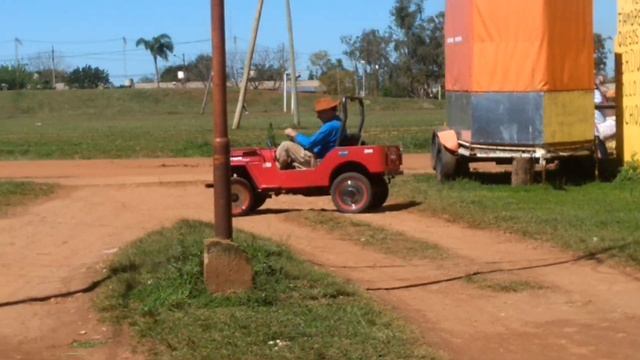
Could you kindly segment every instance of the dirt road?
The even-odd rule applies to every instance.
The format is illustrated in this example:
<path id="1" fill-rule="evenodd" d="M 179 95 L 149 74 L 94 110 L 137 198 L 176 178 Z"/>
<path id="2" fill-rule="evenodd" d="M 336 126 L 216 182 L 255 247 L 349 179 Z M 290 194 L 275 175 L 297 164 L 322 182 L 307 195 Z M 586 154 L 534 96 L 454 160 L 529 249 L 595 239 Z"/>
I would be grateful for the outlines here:
<path id="1" fill-rule="evenodd" d="M 333 234 L 308 228 L 290 220 L 300 209 L 333 209 L 326 198 L 281 197 L 267 202 L 266 208 L 279 210 L 235 220 L 236 227 L 270 237 L 286 244 L 303 257 L 369 290 L 370 294 L 393 308 L 420 331 L 426 342 L 452 359 L 530 359 L 549 358 L 628 359 L 638 354 L 640 330 L 640 274 L 632 270 L 625 271 L 590 259 L 572 260 L 577 255 L 499 232 L 472 229 L 405 210 L 362 215 L 353 217 L 380 227 L 401 231 L 417 239 L 439 245 L 449 254 L 444 259 L 410 262 L 372 251 L 355 242 L 341 240 Z M 211 193 L 201 185 L 211 177 L 210 161 L 197 159 L 159 159 L 161 160 L 20 162 L 0 163 L 0 178 L 19 178 L 56 182 L 67 185 L 54 197 L 17 211 L 0 220 L 0 303 L 31 297 L 37 297 L 74 290 L 101 278 L 104 265 L 116 250 L 149 231 L 185 218 L 207 220 L 212 218 Z M 66 298 L 0 307 L 0 353 L 2 358 L 43 359 L 89 358 L 94 359 L 135 358 L 128 337 L 100 323 L 90 305 L 92 294 L 81 294 Z M 487 278 L 532 283 L 531 289 L 514 293 L 490 291 L 468 281 L 452 280 L 469 273 L 529 267 L 525 270 L 493 273 Z M 406 156 L 407 172 L 426 170 L 426 156 Z M 94 348 L 82 349 L 71 345 L 95 342 Z"/>

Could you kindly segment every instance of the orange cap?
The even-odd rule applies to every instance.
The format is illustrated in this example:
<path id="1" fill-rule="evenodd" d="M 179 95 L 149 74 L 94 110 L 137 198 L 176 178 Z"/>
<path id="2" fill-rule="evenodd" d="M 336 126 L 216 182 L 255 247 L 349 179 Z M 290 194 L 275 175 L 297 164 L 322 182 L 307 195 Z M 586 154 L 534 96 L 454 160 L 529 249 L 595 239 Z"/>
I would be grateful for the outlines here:
<path id="1" fill-rule="evenodd" d="M 331 109 L 333 108 L 337 108 L 341 101 L 337 100 L 333 100 L 332 98 L 328 97 L 324 97 L 320 99 L 318 99 L 315 103 L 315 111 L 318 112 Z"/>

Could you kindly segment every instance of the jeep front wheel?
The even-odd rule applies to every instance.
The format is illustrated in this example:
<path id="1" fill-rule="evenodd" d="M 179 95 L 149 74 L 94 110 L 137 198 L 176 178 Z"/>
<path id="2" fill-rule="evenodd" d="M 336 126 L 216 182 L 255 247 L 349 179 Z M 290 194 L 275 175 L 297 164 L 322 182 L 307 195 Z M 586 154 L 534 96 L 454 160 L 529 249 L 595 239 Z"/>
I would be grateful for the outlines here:
<path id="1" fill-rule="evenodd" d="M 252 185 L 245 179 L 240 177 L 234 177 L 230 179 L 231 185 L 231 204 L 232 216 L 245 216 L 254 209 L 255 197 Z"/>

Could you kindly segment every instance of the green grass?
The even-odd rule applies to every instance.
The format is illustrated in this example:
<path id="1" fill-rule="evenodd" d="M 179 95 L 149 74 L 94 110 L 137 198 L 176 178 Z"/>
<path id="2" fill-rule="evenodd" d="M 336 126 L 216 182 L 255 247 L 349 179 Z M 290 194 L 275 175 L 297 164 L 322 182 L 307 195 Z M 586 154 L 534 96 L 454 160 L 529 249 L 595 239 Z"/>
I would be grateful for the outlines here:
<path id="1" fill-rule="evenodd" d="M 382 253 L 409 260 L 430 259 L 444 258 L 446 255 L 444 251 L 437 246 L 411 237 L 401 232 L 389 230 L 380 227 L 374 226 L 362 221 L 351 219 L 344 215 L 332 212 L 312 211 L 306 211 L 301 213 L 297 213 L 290 218 L 294 221 L 300 221 L 304 224 L 330 232 L 334 234 L 341 239 L 356 242 L 366 247 L 370 247 Z"/>
<path id="2" fill-rule="evenodd" d="M 485 290 L 501 293 L 520 293 L 524 292 L 544 289 L 544 286 L 527 280 L 517 280 L 497 279 L 485 276 L 472 276 L 464 278 L 464 281 L 469 284 L 473 285 Z"/>
<path id="3" fill-rule="evenodd" d="M 71 345 L 72 348 L 77 349 L 92 349 L 103 345 L 107 342 L 103 340 L 88 340 L 86 341 L 74 341 Z"/>
<path id="4" fill-rule="evenodd" d="M 212 125 L 211 105 L 205 115 L 198 115 L 204 90 L 147 90 L 113 89 L 114 90 L 34 91 L 0 92 L 0 160 L 31 159 L 63 159 L 185 157 L 211 156 Z M 417 100 L 376 98 L 368 101 L 365 139 L 370 143 L 403 145 L 406 151 L 424 151 L 429 147 L 431 129 L 444 123 L 443 103 Z M 250 90 L 247 102 L 250 113 L 243 118 L 241 130 L 230 131 L 233 146 L 263 146 L 266 142 L 268 124 L 272 122 L 279 140 L 285 140 L 281 130 L 292 125 L 291 116 L 283 113 L 280 93 Z M 302 94 L 300 98 L 301 127 L 303 132 L 311 133 L 319 128 L 320 124 L 312 110 L 316 95 Z M 237 93 L 230 91 L 228 104 L 229 120 L 233 118 Z M 352 120 L 358 118 L 358 111 L 351 109 Z"/>
<path id="5" fill-rule="evenodd" d="M 528 238 L 548 241 L 574 251 L 585 253 L 607 251 L 605 255 L 640 266 L 640 182 L 595 183 L 558 190 L 546 185 L 514 188 L 507 185 L 488 185 L 466 180 L 441 185 L 431 175 L 401 177 L 393 183 L 391 193 L 398 198 L 422 202 L 417 210 L 469 224 L 474 227 L 495 228 L 523 235 Z"/>
<path id="6" fill-rule="evenodd" d="M 5 215 L 10 208 L 27 204 L 27 203 L 52 194 L 55 192 L 55 185 L 29 182 L 4 181 L 0 181 L 0 215 Z"/>
<path id="7" fill-rule="evenodd" d="M 391 316 L 384 313 L 370 300 L 353 287 L 296 259 L 284 248 L 243 232 L 236 232 L 235 241 L 250 257 L 255 273 L 255 289 L 244 294 L 231 296 L 212 296 L 206 291 L 202 274 L 203 239 L 212 237 L 212 228 L 208 223 L 183 221 L 170 228 L 160 230 L 149 234 L 122 251 L 111 265 L 110 272 L 113 276 L 102 288 L 97 300 L 98 307 L 110 320 L 128 325 L 147 348 L 152 358 L 163 359 L 415 359 L 432 358 L 428 350 L 420 345 L 416 336 Z"/>

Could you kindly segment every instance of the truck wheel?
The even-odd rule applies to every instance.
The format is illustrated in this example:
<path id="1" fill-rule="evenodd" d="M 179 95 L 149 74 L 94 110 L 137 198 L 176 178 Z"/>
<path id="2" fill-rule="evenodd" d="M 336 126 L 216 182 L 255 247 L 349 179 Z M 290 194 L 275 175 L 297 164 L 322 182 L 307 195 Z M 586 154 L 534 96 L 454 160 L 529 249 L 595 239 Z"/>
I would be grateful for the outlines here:
<path id="1" fill-rule="evenodd" d="M 372 201 L 372 187 L 370 181 L 364 176 L 355 172 L 349 172 L 339 176 L 331 185 L 331 192 L 332 200 L 338 211 L 345 213 L 359 213 L 368 209 Z"/>
<path id="2" fill-rule="evenodd" d="M 458 156 L 456 158 L 455 177 L 458 178 L 469 178 L 471 174 L 470 165 L 469 161 L 466 159 Z"/>
<path id="3" fill-rule="evenodd" d="M 571 184 L 579 185 L 594 181 L 596 177 L 596 161 L 594 156 L 577 156 L 560 159 L 560 167 L 561 175 L 565 181 Z"/>
<path id="4" fill-rule="evenodd" d="M 378 209 L 384 205 L 388 198 L 389 194 L 389 185 L 386 180 L 382 177 L 376 177 L 371 182 L 373 194 L 372 200 L 369 207 L 371 209 Z"/>
<path id="5" fill-rule="evenodd" d="M 439 145 L 438 148 L 435 165 L 436 165 L 436 176 L 438 181 L 442 183 L 453 180 L 455 178 L 456 172 L 457 158 L 447 150 L 441 145 Z"/>
<path id="6" fill-rule="evenodd" d="M 431 160 L 431 162 L 432 170 L 436 171 L 436 166 L 437 156 L 439 149 L 440 145 L 438 136 L 434 133 L 432 137 L 431 152 L 430 156 Z"/>
<path id="7" fill-rule="evenodd" d="M 234 177 L 230 179 L 231 185 L 231 208 L 232 216 L 238 217 L 239 216 L 244 216 L 253 210 L 255 203 L 255 194 L 252 186 L 246 179 L 239 177 Z"/>

